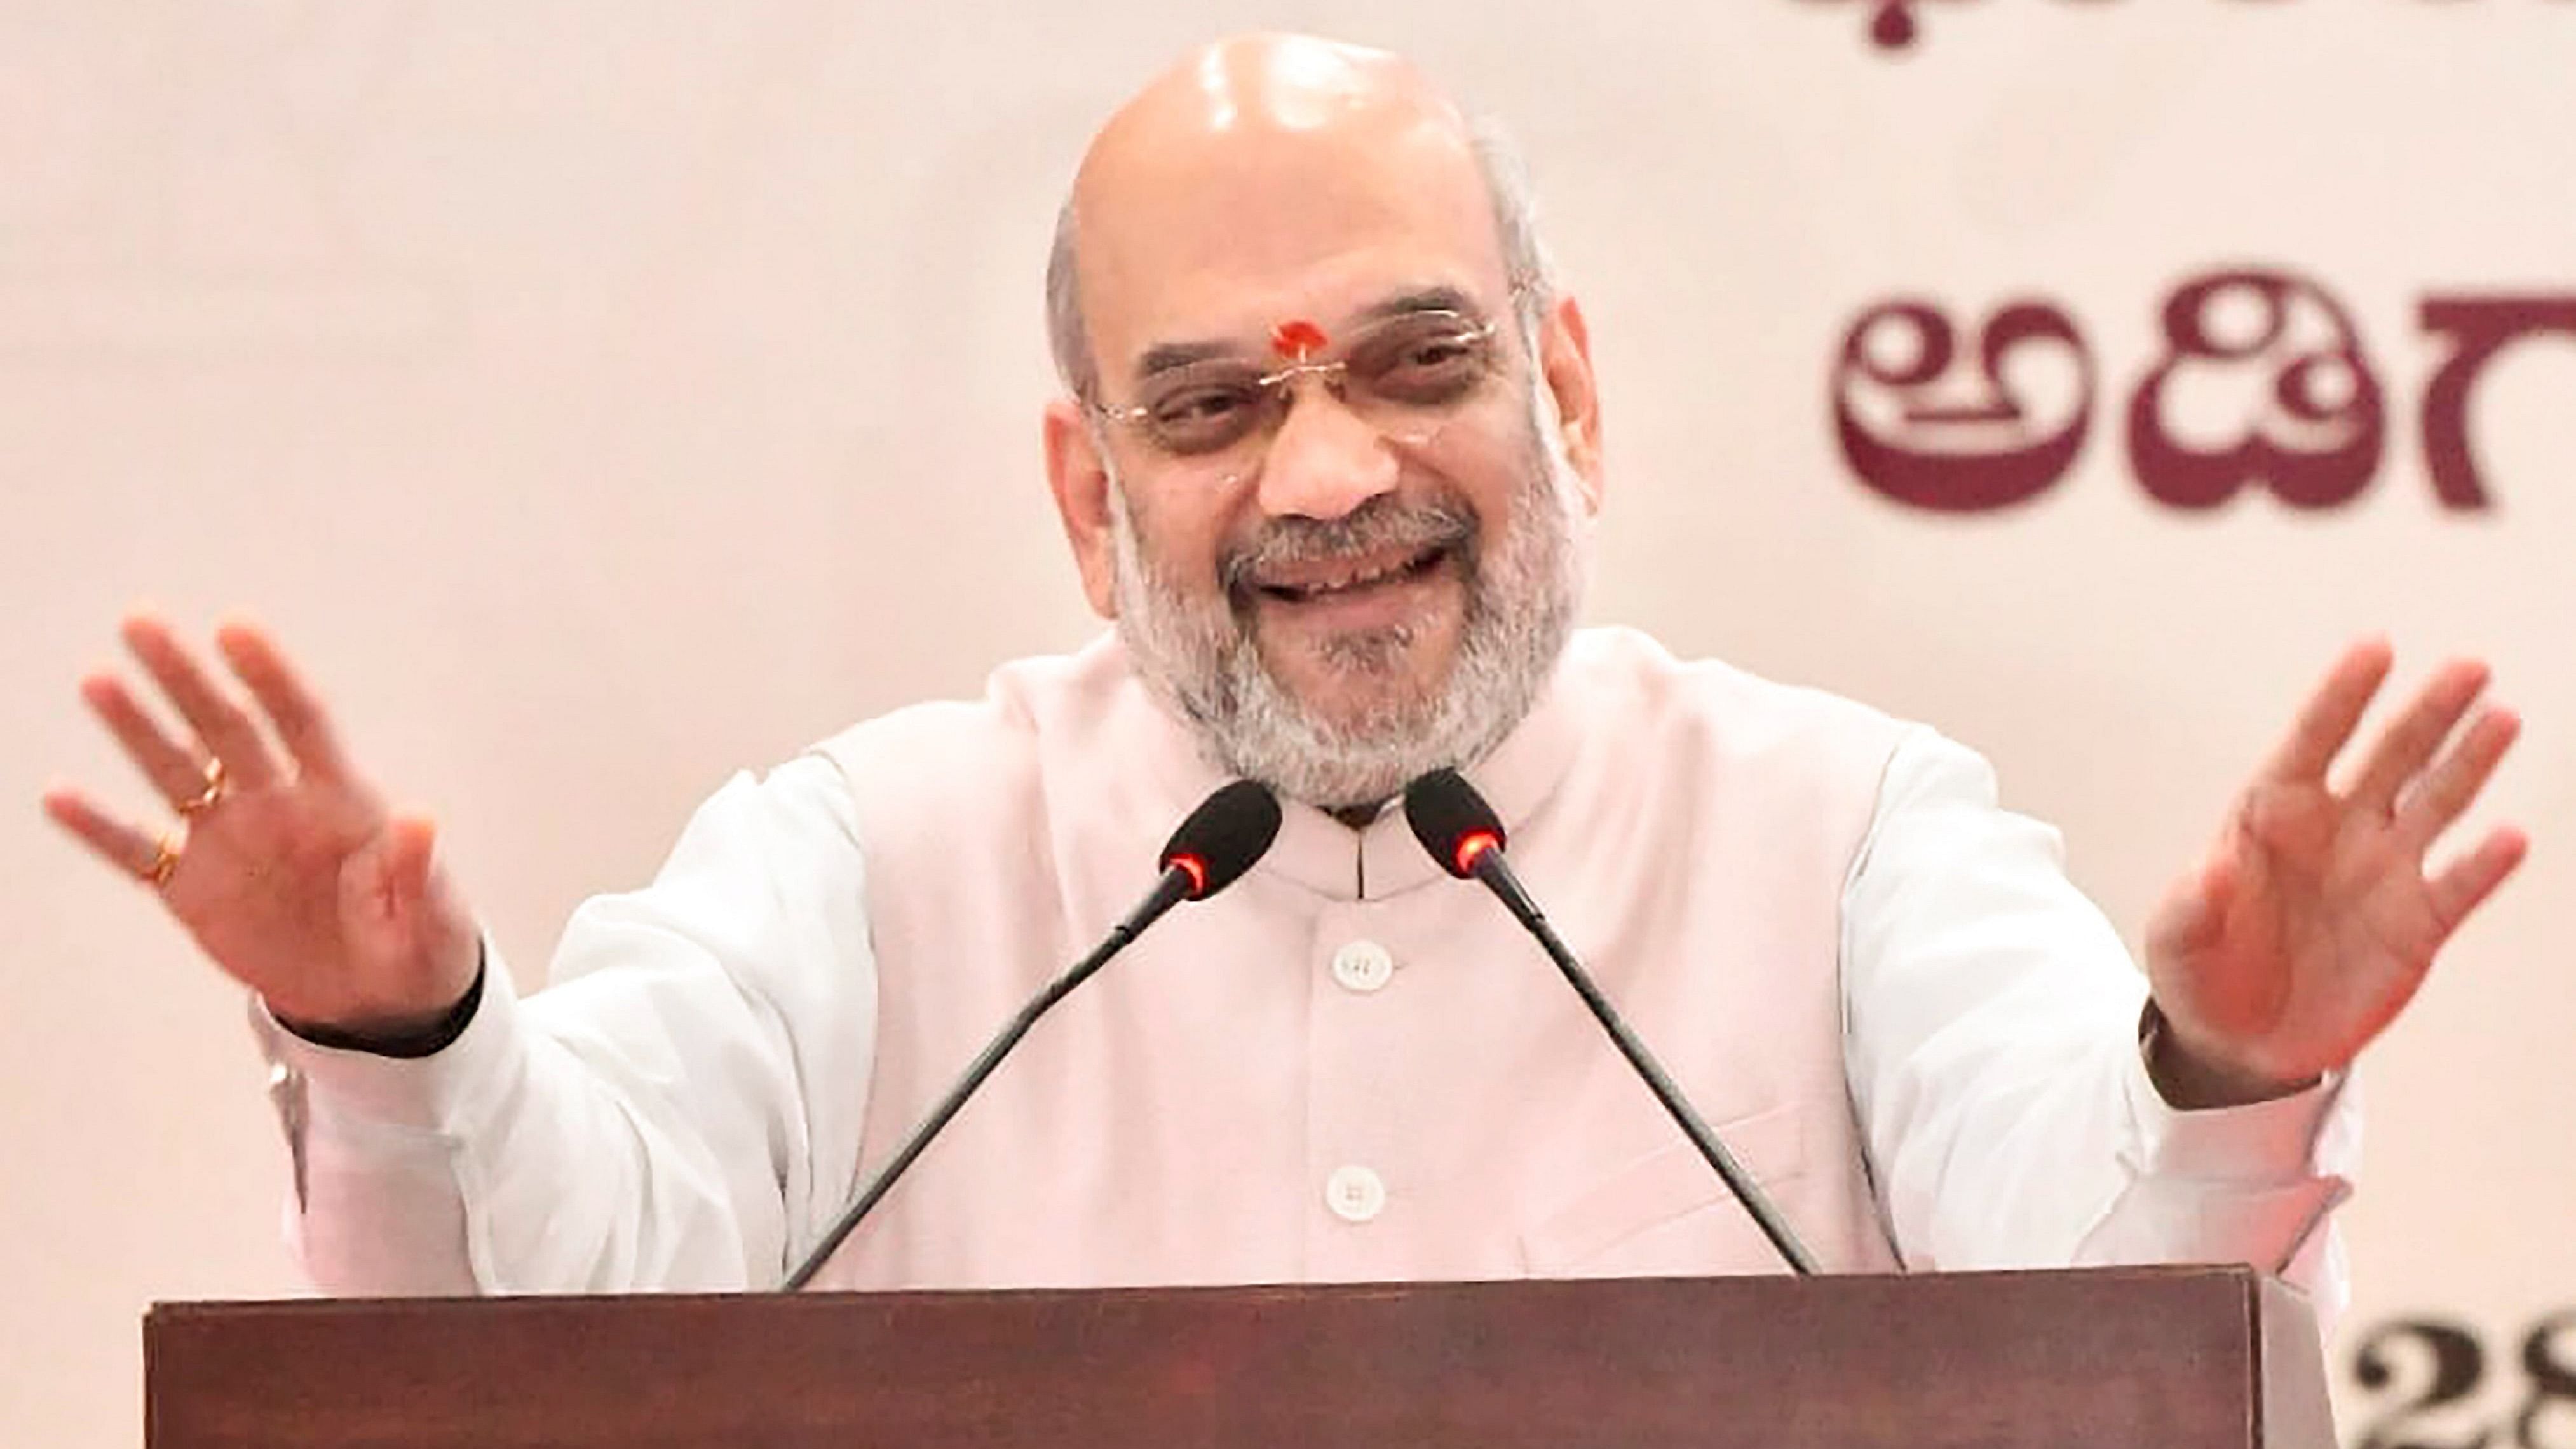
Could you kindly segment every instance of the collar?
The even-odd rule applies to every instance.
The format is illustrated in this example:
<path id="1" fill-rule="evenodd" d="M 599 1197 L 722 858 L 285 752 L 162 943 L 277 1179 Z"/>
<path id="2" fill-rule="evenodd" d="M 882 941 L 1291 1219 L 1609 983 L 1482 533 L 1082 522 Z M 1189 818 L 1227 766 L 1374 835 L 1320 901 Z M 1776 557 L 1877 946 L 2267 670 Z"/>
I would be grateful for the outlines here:
<path id="1" fill-rule="evenodd" d="M 1381 900 L 1448 877 L 1413 836 L 1398 802 L 1389 802 L 1365 828 L 1356 830 L 1314 806 L 1282 799 L 1282 826 L 1276 842 L 1255 871 L 1281 877 L 1333 901 Z M 1461 771 L 1494 807 L 1509 831 L 1516 832 L 1550 796 L 1570 766 L 1580 734 L 1579 706 L 1567 681 L 1570 641 L 1528 715 L 1486 757 Z M 1132 688 L 1148 703 L 1138 712 L 1151 720 L 1143 746 L 1151 775 L 1174 800 L 1174 821 L 1229 778 L 1207 763 L 1195 735 L 1138 676 L 1113 635 L 1100 646 L 1115 651 Z"/>

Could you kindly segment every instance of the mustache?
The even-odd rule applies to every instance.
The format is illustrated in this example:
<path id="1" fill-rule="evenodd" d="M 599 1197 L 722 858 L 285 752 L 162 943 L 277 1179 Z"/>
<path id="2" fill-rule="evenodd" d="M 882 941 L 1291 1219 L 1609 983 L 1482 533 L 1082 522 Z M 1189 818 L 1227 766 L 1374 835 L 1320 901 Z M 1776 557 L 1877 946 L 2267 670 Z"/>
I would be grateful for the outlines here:
<path id="1" fill-rule="evenodd" d="M 1229 547 L 1218 560 L 1218 583 L 1230 597 L 1247 593 L 1264 572 L 1285 566 L 1311 564 L 1399 549 L 1417 553 L 1437 548 L 1450 550 L 1471 566 L 1479 518 L 1461 499 L 1440 498 L 1424 503 L 1407 503 L 1390 494 L 1375 497 L 1340 518 L 1326 520 L 1289 516 L 1268 520 L 1248 538 Z"/>

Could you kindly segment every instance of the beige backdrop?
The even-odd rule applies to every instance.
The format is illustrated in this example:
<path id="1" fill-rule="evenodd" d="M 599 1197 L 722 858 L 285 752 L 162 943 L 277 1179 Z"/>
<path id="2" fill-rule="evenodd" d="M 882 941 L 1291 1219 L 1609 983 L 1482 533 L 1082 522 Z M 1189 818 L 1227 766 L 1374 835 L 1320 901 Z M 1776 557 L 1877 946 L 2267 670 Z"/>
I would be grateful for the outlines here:
<path id="1" fill-rule="evenodd" d="M 1047 388 L 1038 283 L 1053 205 L 1088 130 L 1117 98 L 1186 44 L 1245 25 L 1306 27 L 1408 49 L 1518 131 L 1599 345 L 1614 475 L 1593 616 L 1932 720 L 1996 757 L 2011 800 L 2066 827 L 2077 875 L 2127 924 L 2194 853 L 2301 690 L 2348 635 L 2390 630 L 2411 680 L 2447 650 L 2484 652 L 2530 726 L 2491 811 L 2533 829 L 2535 857 L 2368 1062 L 2369 1176 L 2348 1213 L 2359 1287 L 2335 1360 L 2391 1319 L 2451 1320 L 2490 1353 L 2477 1394 L 2428 1428 L 2512 1442 L 2529 1327 L 2576 1302 L 2569 897 L 2575 882 L 2576 622 L 2576 338 L 2528 340 L 2489 368 L 2468 412 L 2490 509 L 2437 505 L 2418 448 L 2417 403 L 2448 349 L 2417 322 L 2427 296 L 2576 293 L 2576 5 L 2565 0 L 1679 1 L 1585 5 L 1098 2 L 1047 10 L 833 3 L 0 0 L 0 802 L 10 941 L 0 960 L 0 1443 L 76 1447 L 138 1441 L 138 1314 L 149 1300 L 295 1292 L 276 1231 L 282 1167 L 237 998 L 135 890 L 49 834 L 33 803 L 49 778 L 80 778 L 148 803 L 72 697 L 129 601 L 158 600 L 196 628 L 239 608 L 273 621 L 339 703 L 352 741 L 399 794 L 439 811 L 463 877 L 529 984 L 579 896 L 639 880 L 718 779 L 901 701 L 973 690 L 991 663 L 1089 634 L 1041 486 L 1035 415 Z M 2386 400 L 2387 452 L 2371 487 L 2340 508 L 2294 509 L 2262 495 L 2200 513 L 2159 504 L 2124 454 L 2127 399 L 2162 353 L 2157 310 L 2185 278 L 2232 265 L 2290 270 L 2342 304 Z M 2089 438 L 2069 475 L 2020 509 L 1938 517 L 1864 488 L 1833 440 L 1828 386 L 1853 319 L 1897 295 L 1927 298 L 1969 330 L 2001 300 L 2035 296 L 2077 325 L 2097 370 Z M 2273 374 L 2259 362 L 2185 388 L 2161 423 L 2210 447 L 2236 432 Z M 2407 1384 L 2339 1387 L 2354 1440 Z M 2036 368 L 2031 412 L 2067 417 L 2077 394 Z M 1871 40 L 1881 8 L 1921 23 L 1908 49 Z M 2549 1408 L 2534 1440 L 2566 1443 L 2576 1411 Z"/>

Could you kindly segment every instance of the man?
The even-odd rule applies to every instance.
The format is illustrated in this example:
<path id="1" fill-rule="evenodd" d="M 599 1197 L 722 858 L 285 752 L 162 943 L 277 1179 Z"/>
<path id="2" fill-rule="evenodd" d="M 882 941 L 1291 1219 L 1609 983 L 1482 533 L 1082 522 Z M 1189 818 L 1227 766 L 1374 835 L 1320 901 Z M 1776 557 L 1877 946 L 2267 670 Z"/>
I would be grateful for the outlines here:
<path id="1" fill-rule="evenodd" d="M 577 912 L 547 991 L 522 1002 L 436 860 L 428 821 L 389 814 L 274 645 L 242 625 L 216 638 L 265 727 L 152 618 L 130 620 L 126 640 L 196 737 L 169 738 L 112 675 L 85 682 L 88 701 L 188 827 L 160 838 L 63 791 L 47 807 L 106 860 L 150 882 L 218 964 L 254 990 L 287 1081 L 302 1252 L 326 1287 L 382 1292 L 734 1287 L 778 1282 L 995 1027 L 1129 907 L 1170 824 L 1230 774 L 1268 781 L 1290 802 L 1278 845 L 1240 885 L 1172 917 L 1048 1019 L 822 1274 L 826 1286 L 888 1287 L 1768 1271 L 1772 1253 L 1502 911 L 1428 861 L 1386 803 L 1421 771 L 1461 764 L 1512 825 L 1514 858 L 1598 976 L 1829 1269 L 2244 1258 L 2339 1294 L 2326 1223 L 2351 1150 L 2347 1067 L 2411 996 L 2442 941 L 2519 863 L 2522 837 L 2502 829 L 2429 877 L 2425 853 L 2475 798 L 2516 732 L 2471 663 L 2441 670 L 2334 788 L 2326 777 L 2391 665 L 2376 643 L 2347 653 L 2146 930 L 2147 980 L 2061 873 L 2051 832 L 1998 810 L 1983 762 L 1942 738 L 1843 701 L 1672 658 L 1632 632 L 1574 632 L 1588 519 L 1606 485 L 1584 315 L 1549 277 L 1509 168 L 1401 61 L 1307 38 L 1257 37 L 1212 45 L 1132 100 L 1094 140 L 1064 212 L 1048 291 L 1065 396 L 1045 413 L 1048 476 L 1089 597 L 1116 635 L 1077 656 L 1007 667 L 984 702 L 898 711 L 705 804 L 654 886 Z"/>

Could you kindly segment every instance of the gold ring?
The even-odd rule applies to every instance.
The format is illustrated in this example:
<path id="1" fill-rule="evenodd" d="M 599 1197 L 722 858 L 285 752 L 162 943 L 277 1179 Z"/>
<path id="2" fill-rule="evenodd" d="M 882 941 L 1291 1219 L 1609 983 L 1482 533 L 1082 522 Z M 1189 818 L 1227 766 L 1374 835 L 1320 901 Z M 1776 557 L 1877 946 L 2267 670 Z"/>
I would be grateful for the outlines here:
<path id="1" fill-rule="evenodd" d="M 215 758 L 206 764 L 203 771 L 205 786 L 201 793 L 185 801 L 176 803 L 174 808 L 181 817 L 187 818 L 210 808 L 221 798 L 227 783 L 223 762 Z"/>
<path id="2" fill-rule="evenodd" d="M 177 831 L 167 831 L 156 840 L 154 857 L 137 873 L 143 882 L 157 889 L 165 888 L 177 869 L 182 853 L 176 842 Z"/>

